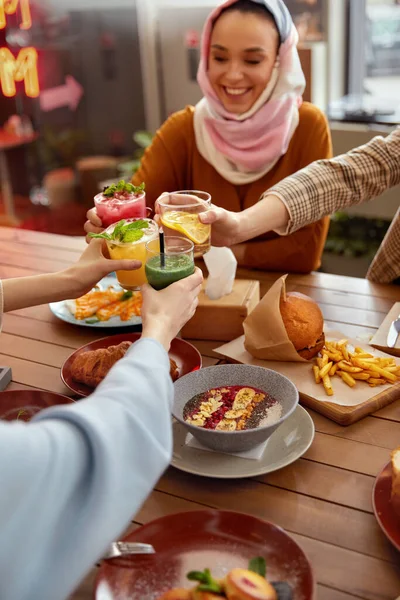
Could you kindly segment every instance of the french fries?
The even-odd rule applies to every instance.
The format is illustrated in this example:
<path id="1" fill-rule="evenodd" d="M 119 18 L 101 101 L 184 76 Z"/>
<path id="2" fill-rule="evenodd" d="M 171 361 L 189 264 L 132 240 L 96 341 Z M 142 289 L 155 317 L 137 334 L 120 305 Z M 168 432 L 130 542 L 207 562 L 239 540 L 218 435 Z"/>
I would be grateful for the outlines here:
<path id="1" fill-rule="evenodd" d="M 324 347 L 321 352 L 321 356 L 317 357 L 312 368 L 315 381 L 318 384 L 322 383 L 327 395 L 332 396 L 334 392 L 331 380 L 334 376 L 339 376 L 349 387 L 353 388 L 360 382 L 366 382 L 371 387 L 382 385 L 392 384 L 400 382 L 400 365 L 397 365 L 394 358 L 377 357 L 361 348 L 362 347 L 355 347 L 353 353 L 348 346 L 348 340 L 344 339 L 339 341 L 326 341 Z"/>

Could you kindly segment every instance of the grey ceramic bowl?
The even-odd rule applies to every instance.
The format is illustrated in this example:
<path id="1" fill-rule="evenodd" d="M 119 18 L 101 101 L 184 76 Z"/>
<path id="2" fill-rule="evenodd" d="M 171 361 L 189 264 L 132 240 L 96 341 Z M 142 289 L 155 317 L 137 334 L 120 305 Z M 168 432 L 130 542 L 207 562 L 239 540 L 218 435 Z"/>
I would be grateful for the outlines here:
<path id="1" fill-rule="evenodd" d="M 295 409 L 298 403 L 299 397 L 297 389 L 289 379 L 275 371 L 262 367 L 239 364 L 230 364 L 209 367 L 190 373 L 180 378 L 174 383 L 175 393 L 173 411 L 173 415 L 202 444 L 217 451 L 234 452 L 246 451 L 264 442 L 284 421 Z M 281 419 L 274 424 L 252 429 L 230 432 L 205 429 L 188 424 L 183 418 L 183 411 L 186 404 L 193 396 L 217 387 L 231 385 L 251 386 L 268 393 L 282 405 L 283 411 Z"/>

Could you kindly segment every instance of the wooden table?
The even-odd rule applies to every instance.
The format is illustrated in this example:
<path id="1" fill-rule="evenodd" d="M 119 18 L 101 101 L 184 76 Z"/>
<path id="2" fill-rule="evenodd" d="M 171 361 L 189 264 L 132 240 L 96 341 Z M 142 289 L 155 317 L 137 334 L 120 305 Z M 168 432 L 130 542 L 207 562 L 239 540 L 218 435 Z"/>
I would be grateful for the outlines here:
<path id="1" fill-rule="evenodd" d="M 375 476 L 388 460 L 390 450 L 400 444 L 400 401 L 345 429 L 315 413 L 310 413 L 315 423 L 316 433 L 312 446 L 305 456 L 289 467 L 269 475 L 247 480 L 213 480 L 189 475 L 170 467 L 132 523 L 132 527 L 170 513 L 209 507 L 242 511 L 276 523 L 289 531 L 305 551 L 313 564 L 318 583 L 318 598 L 325 600 L 394 600 L 400 593 L 399 556 L 381 532 L 372 513 L 371 494 Z M 12 366 L 13 380 L 9 389 L 41 388 L 65 394 L 69 393 L 60 380 L 60 367 L 67 356 L 76 348 L 104 334 L 66 324 L 54 318 L 47 305 L 18 311 L 4 315 L 3 331 L 0 337 L 0 363 Z M 400 287 L 371 284 L 365 280 L 326 274 L 314 273 L 309 275 L 291 275 L 288 280 L 288 287 L 308 294 L 319 302 L 328 325 L 351 337 L 375 331 L 394 302 L 400 300 Z M 84 245 L 83 239 L 0 227 L 0 278 L 13 277 L 62 269 L 77 258 Z M 212 351 L 219 343 L 204 341 L 195 341 L 206 365 L 216 364 L 219 359 Z M 93 570 L 72 597 L 76 600 L 92 599 Z M 276 278 L 277 274 L 242 271 L 238 275 L 248 278 L 260 278 L 264 293 Z"/>

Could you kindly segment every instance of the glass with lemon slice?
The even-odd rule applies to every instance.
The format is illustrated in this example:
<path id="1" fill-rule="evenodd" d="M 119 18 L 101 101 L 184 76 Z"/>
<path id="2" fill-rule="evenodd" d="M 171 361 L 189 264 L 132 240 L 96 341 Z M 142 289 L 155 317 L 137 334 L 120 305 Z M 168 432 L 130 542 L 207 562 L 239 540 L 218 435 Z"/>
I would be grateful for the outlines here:
<path id="1" fill-rule="evenodd" d="M 211 196 L 206 192 L 194 190 L 187 190 L 168 193 L 163 195 L 158 201 L 160 212 L 160 220 L 163 227 L 164 234 L 167 236 L 176 236 L 177 232 L 194 243 L 194 256 L 199 257 L 205 254 L 211 248 L 211 225 L 203 224 L 199 219 L 198 215 L 202 212 L 209 210 L 211 206 Z"/>

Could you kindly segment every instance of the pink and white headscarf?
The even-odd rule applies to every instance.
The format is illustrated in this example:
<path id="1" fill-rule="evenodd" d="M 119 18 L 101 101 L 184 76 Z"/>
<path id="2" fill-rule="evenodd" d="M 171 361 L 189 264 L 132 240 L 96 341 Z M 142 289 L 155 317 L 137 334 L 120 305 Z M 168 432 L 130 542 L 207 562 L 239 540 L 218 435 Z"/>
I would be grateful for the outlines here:
<path id="1" fill-rule="evenodd" d="M 265 6 L 274 17 L 280 35 L 281 43 L 271 78 L 265 89 L 249 111 L 240 115 L 227 112 L 218 98 L 209 81 L 207 71 L 211 34 L 214 22 L 224 8 L 234 4 L 238 0 L 228 0 L 213 11 L 208 18 L 203 31 L 201 45 L 201 56 L 197 79 L 204 96 L 196 106 L 194 116 L 194 125 L 196 144 L 201 155 L 228 181 L 237 185 L 254 182 L 270 171 L 286 151 L 299 122 L 299 110 L 305 85 L 305 81 L 297 50 L 298 35 L 290 15 L 282 0 L 251 0 Z"/>

